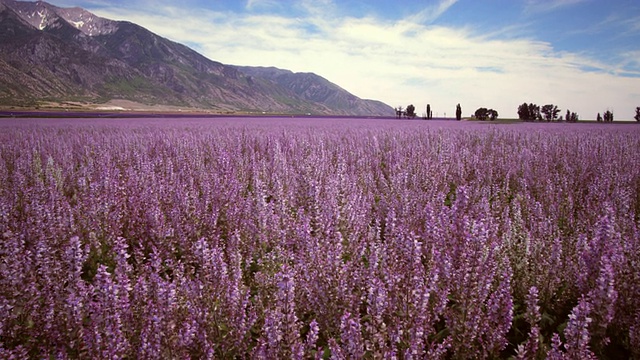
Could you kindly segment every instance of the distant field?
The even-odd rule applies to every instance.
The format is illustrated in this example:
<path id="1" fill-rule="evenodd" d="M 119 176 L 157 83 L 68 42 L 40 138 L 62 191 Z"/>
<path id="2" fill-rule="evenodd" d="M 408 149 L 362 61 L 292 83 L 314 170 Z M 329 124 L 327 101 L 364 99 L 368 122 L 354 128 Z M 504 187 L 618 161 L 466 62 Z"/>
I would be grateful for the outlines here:
<path id="1" fill-rule="evenodd" d="M 312 118 L 226 118 L 68 119 L 0 119 L 0 358 L 311 358 L 315 357 L 356 358 L 504 358 L 521 354 L 526 358 L 569 357 L 629 358 L 640 354 L 640 125 L 528 123 L 502 127 L 490 122 Z"/>

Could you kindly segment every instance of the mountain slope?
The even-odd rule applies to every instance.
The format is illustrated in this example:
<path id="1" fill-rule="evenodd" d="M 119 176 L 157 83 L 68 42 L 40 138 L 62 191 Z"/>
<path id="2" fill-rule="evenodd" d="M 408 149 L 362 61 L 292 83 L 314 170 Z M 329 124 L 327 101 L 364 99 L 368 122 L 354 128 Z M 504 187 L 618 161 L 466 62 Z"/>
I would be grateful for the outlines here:
<path id="1" fill-rule="evenodd" d="M 391 108 L 381 103 L 358 98 L 315 74 L 295 74 L 283 69 L 281 76 L 274 77 L 262 68 L 244 68 L 227 65 L 211 60 L 185 46 L 159 36 L 136 24 L 101 18 L 81 8 L 60 8 L 41 1 L 31 2 L 0 0 L 0 103 L 27 103 L 45 100 L 80 100 L 90 102 L 103 102 L 113 99 L 124 99 L 150 104 L 159 104 L 229 111 L 252 111 L 346 115 L 389 115 L 393 113 Z"/>
<path id="2" fill-rule="evenodd" d="M 239 109 L 277 111 L 307 110 L 315 112 L 324 112 L 329 111 L 324 106 L 301 99 L 296 104 L 295 108 L 277 101 L 276 98 L 295 98 L 295 94 L 280 87 L 275 87 L 264 81 L 254 81 L 233 67 L 210 60 L 185 46 L 160 37 L 137 25 L 130 23 L 121 23 L 117 31 L 112 34 L 96 36 L 96 40 L 114 57 L 122 60 L 148 77 L 170 89 L 191 106 L 218 107 L 230 109 Z"/>
<path id="3" fill-rule="evenodd" d="M 307 100 L 324 104 L 335 111 L 341 113 L 347 114 L 355 109 L 360 114 L 383 114 L 391 116 L 395 115 L 394 110 L 387 105 L 378 101 L 361 99 L 323 78 L 313 73 L 297 73 L 272 67 L 237 67 L 242 71 L 250 75 L 267 79 L 292 91 L 297 95 Z"/>

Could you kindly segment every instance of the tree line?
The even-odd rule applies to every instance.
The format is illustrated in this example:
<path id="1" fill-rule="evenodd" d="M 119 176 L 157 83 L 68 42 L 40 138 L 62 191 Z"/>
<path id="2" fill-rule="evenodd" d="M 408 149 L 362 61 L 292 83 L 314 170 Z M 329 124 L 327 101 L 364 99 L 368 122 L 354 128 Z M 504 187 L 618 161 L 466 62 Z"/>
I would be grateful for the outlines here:
<path id="1" fill-rule="evenodd" d="M 409 104 L 404 111 L 402 106 L 395 108 L 396 116 L 397 119 L 403 118 L 412 119 L 416 117 L 415 108 L 414 104 Z"/>
<path id="2" fill-rule="evenodd" d="M 565 116 L 558 116 L 561 111 L 557 105 L 551 104 L 543 105 L 542 107 L 533 103 L 528 104 L 525 102 L 519 106 L 517 112 L 520 120 L 527 121 L 544 121 L 548 122 L 555 121 L 578 122 L 579 118 L 578 114 L 567 109 Z M 614 122 L 614 113 L 608 109 L 602 114 L 598 113 L 596 117 L 597 122 Z M 636 107 L 636 112 L 634 119 L 638 122 L 640 122 L 640 107 Z"/>
<path id="3" fill-rule="evenodd" d="M 525 103 L 519 105 L 517 111 L 519 119 L 528 122 L 541 122 L 564 121 L 574 123 L 579 121 L 579 115 L 567 109 L 564 118 L 561 114 L 561 110 L 556 104 L 548 104 L 541 106 L 534 103 Z M 473 113 L 472 117 L 482 121 L 488 120 L 492 121 L 497 120 L 499 115 L 497 111 L 493 109 L 484 107 L 480 107 Z M 397 118 L 402 118 L 413 119 L 417 117 L 414 104 L 410 104 L 404 110 L 402 106 L 395 108 Z M 598 113 L 596 119 L 597 122 L 613 122 L 614 118 L 614 113 L 608 109 L 602 115 Z M 433 119 L 433 112 L 430 104 L 427 104 L 425 113 L 423 113 L 423 119 L 428 120 Z M 462 109 L 460 104 L 458 103 L 455 111 L 457 121 L 462 120 Z M 640 107 L 636 107 L 634 119 L 640 123 Z"/>
<path id="4" fill-rule="evenodd" d="M 401 118 L 413 119 L 417 117 L 417 113 L 415 111 L 415 105 L 411 104 L 404 109 L 401 105 L 394 109 L 396 113 L 396 118 L 400 119 Z M 431 109 L 431 105 L 427 103 L 426 109 L 422 117 L 424 120 L 428 120 L 433 119 L 433 112 Z M 462 117 L 462 109 L 460 104 L 457 104 L 456 109 L 456 119 L 461 121 Z"/>
<path id="5" fill-rule="evenodd" d="M 520 120 L 527 121 L 545 121 L 549 122 L 554 121 L 558 121 L 577 122 L 579 118 L 578 114 L 567 109 L 565 117 L 558 116 L 561 111 L 556 104 L 547 104 L 542 106 L 532 103 L 527 104 L 526 102 L 519 106 L 517 112 Z"/>

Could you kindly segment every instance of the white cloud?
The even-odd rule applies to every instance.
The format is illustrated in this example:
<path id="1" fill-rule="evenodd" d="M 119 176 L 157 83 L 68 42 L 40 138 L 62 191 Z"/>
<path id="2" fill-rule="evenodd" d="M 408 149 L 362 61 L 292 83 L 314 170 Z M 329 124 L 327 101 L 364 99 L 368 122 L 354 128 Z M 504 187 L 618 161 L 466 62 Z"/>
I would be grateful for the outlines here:
<path id="1" fill-rule="evenodd" d="M 630 51 L 622 53 L 621 56 L 622 60 L 619 67 L 624 68 L 630 67 L 633 68 L 640 68 L 640 50 L 633 50 L 635 51 Z M 640 72 L 635 71 L 634 73 L 635 75 L 640 76 Z"/>
<path id="2" fill-rule="evenodd" d="M 272 8 L 280 6 L 281 2 L 280 2 L 276 0 L 248 0 L 246 6 L 244 7 L 248 10 L 263 9 L 268 8 Z"/>
<path id="3" fill-rule="evenodd" d="M 525 4 L 525 13 L 530 14 L 536 14 L 550 12 L 563 8 L 571 6 L 588 1 L 590 0 L 527 0 Z"/>
<path id="4" fill-rule="evenodd" d="M 360 18 L 337 16 L 330 1 L 308 1 L 300 3 L 307 8 L 304 17 L 297 18 L 251 13 L 237 14 L 172 7 L 156 8 L 154 13 L 119 9 L 97 9 L 98 15 L 133 21 L 161 35 L 182 43 L 197 44 L 198 50 L 211 59 L 229 64 L 260 66 L 274 66 L 295 71 L 317 73 L 360 97 L 382 100 L 392 106 L 414 104 L 420 114 L 428 102 L 435 113 L 453 115 L 456 103 L 461 103 L 465 115 L 482 106 L 495 108 L 504 116 L 516 116 L 517 106 L 523 102 L 552 103 L 579 113 L 582 118 L 591 118 L 608 108 L 616 109 L 616 119 L 632 118 L 640 90 L 638 78 L 616 76 L 617 69 L 583 57 L 578 54 L 556 52 L 548 43 L 522 38 L 499 38 L 496 32 L 484 35 L 475 33 L 469 28 L 453 28 L 370 17 Z M 444 13 L 455 1 L 442 1 L 437 8 Z"/>
<path id="5" fill-rule="evenodd" d="M 459 0 L 441 0 L 437 3 L 424 9 L 418 13 L 412 16 L 405 20 L 410 22 L 426 24 L 431 23 L 437 19 L 446 12 L 449 8 L 455 4 Z"/>
<path id="6" fill-rule="evenodd" d="M 640 15 L 635 15 L 637 16 L 630 16 L 622 19 L 620 24 L 623 28 L 624 29 L 622 34 L 621 35 L 631 36 L 640 33 Z"/>

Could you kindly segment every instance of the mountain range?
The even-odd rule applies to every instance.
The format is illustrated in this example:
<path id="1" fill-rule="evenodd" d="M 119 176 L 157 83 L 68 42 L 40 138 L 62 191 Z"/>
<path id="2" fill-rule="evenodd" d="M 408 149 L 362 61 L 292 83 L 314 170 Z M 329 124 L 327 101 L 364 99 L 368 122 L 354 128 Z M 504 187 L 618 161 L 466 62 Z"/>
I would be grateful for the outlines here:
<path id="1" fill-rule="evenodd" d="M 0 0 L 0 104 L 30 106 L 47 101 L 55 103 L 69 102 L 98 104 L 116 100 L 123 100 L 151 106 L 158 105 L 210 110 L 216 112 L 308 113 L 322 115 L 391 116 L 395 114 L 394 109 L 380 101 L 361 99 L 318 75 L 311 73 L 298 73 L 271 67 L 243 67 L 223 64 L 212 60 L 183 45 L 164 38 L 134 23 L 101 18 L 81 8 L 60 8 L 42 1 L 32 2 Z"/>

